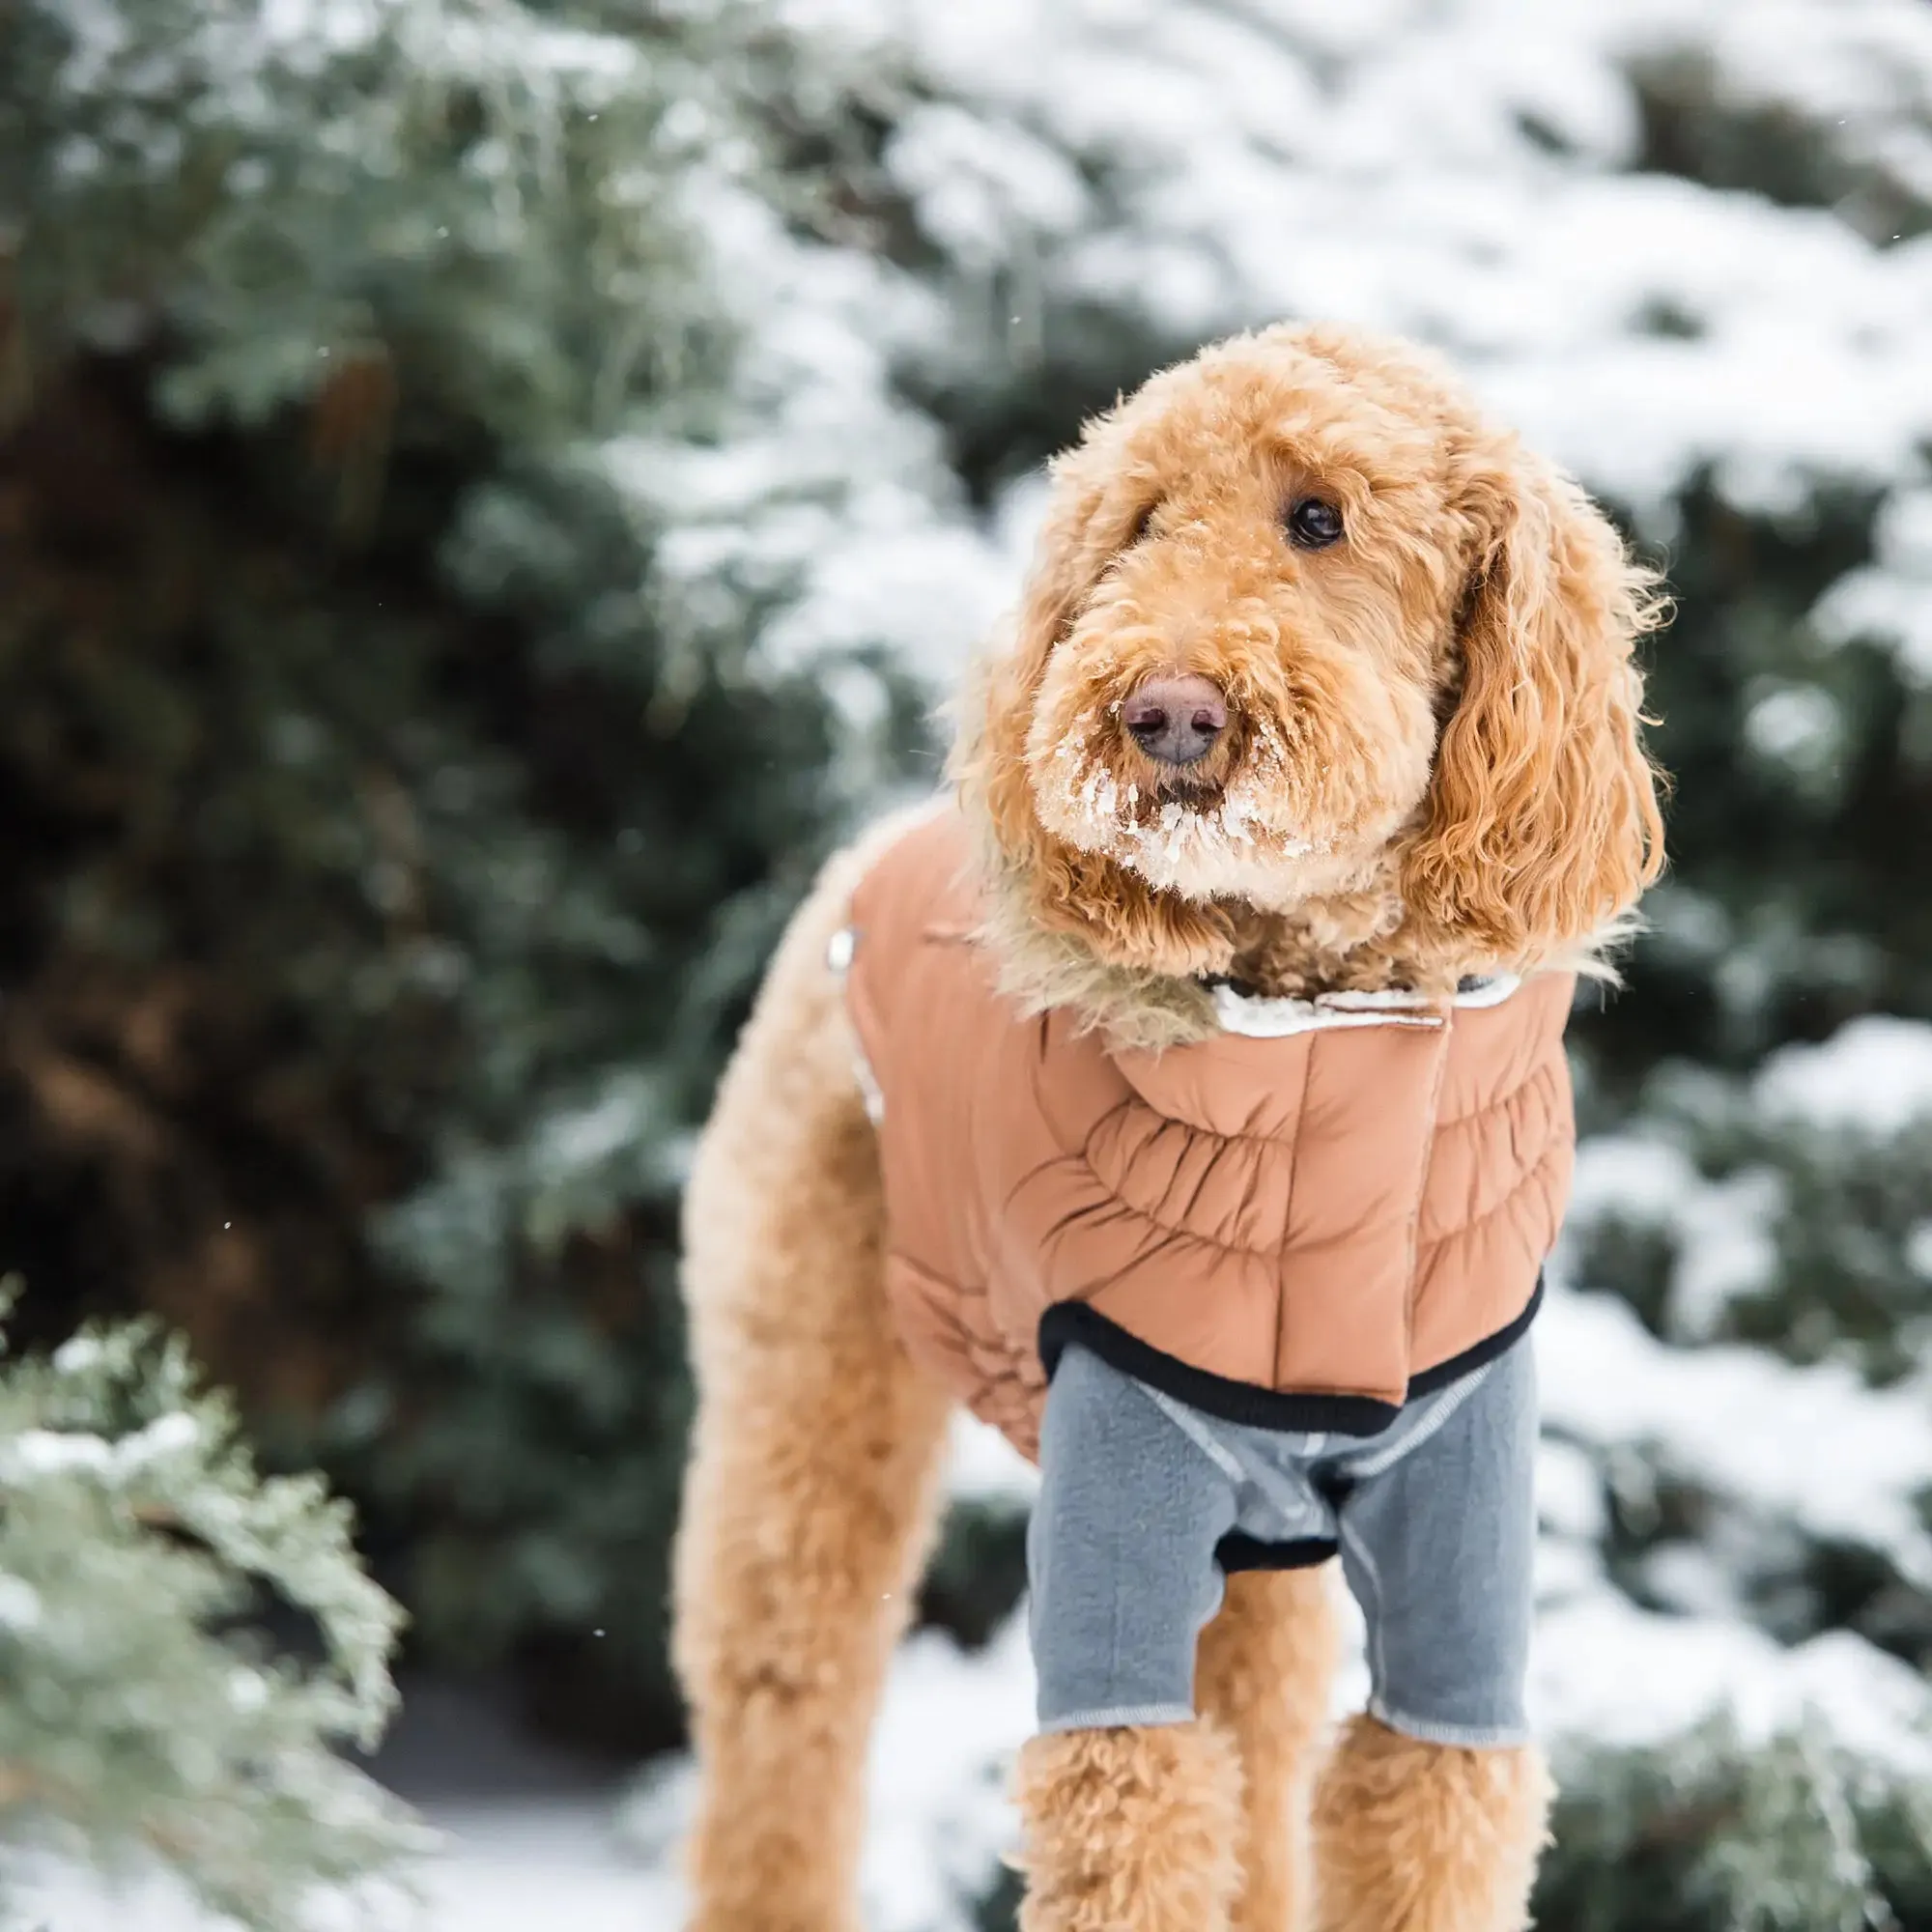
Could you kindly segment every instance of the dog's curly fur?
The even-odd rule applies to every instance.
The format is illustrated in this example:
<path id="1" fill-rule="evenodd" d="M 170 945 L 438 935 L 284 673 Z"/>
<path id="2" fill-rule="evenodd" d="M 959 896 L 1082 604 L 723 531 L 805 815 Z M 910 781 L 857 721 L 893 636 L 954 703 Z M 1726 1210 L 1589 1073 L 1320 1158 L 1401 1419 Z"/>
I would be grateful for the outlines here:
<path id="1" fill-rule="evenodd" d="M 1551 1796 L 1548 1776 L 1537 1753 L 1525 1747 L 1482 1750 L 1422 1744 L 1361 1715 L 1346 1726 L 1321 1781 L 1314 1821 L 1321 1882 L 1313 1932 L 1367 1932 L 1367 1928 L 1400 1928 L 1400 1932 L 1467 1932 L 1471 1929 L 1526 1925 L 1528 1902 Z"/>
<path id="2" fill-rule="evenodd" d="M 1662 859 L 1656 777 L 1642 749 L 1634 642 L 1662 614 L 1654 585 L 1580 491 L 1485 420 L 1444 368 L 1419 352 L 1325 328 L 1279 328 L 1233 340 L 1153 379 L 1055 465 L 1055 496 L 1012 636 L 979 668 L 963 700 L 953 777 L 983 856 L 987 939 L 1009 992 L 1031 1008 L 1068 1007 L 1125 1045 L 1167 1046 L 1213 1031 L 1208 981 L 1222 977 L 1272 996 L 1401 985 L 1436 997 L 1468 974 L 1560 964 L 1595 972 Z M 870 1717 L 931 1524 L 949 1406 L 895 1342 L 882 1284 L 883 1208 L 876 1147 L 852 1078 L 853 1037 L 824 954 L 872 846 L 833 863 L 781 946 L 700 1146 L 687 1201 L 687 1287 L 700 1403 L 676 1565 L 676 1656 L 692 1708 L 703 1790 L 691 1856 L 698 1932 L 850 1932 Z M 1512 1932 L 1520 1925 L 1548 1800 L 1534 1752 L 1454 1750 L 1356 1723 L 1314 1792 L 1314 1874 L 1301 1852 L 1334 1644 L 1326 1577 L 1237 1578 L 1203 1642 L 1195 1726 L 1037 1740 L 1021 1763 L 1032 1932 L 1288 1932 L 1313 1917 L 1323 1932 Z M 1122 703 L 1147 678 L 1205 675 L 1227 696 L 1229 724 L 1201 762 L 1179 770 L 1151 761 L 1122 724 Z M 1283 515 L 1311 497 L 1342 513 L 1341 541 L 1297 549 Z"/>
<path id="3" fill-rule="evenodd" d="M 1485 421 L 1449 373 L 1421 352 L 1325 329 L 1279 329 L 1230 341 L 1152 380 L 1056 462 L 1054 500 L 1009 647 L 983 663 L 961 708 L 955 775 L 996 889 L 989 927 L 1010 991 L 1030 1005 L 1073 1005 L 1136 1044 L 1159 1045 L 1212 1031 L 1200 980 L 1224 975 L 1273 994 L 1403 986 L 1436 994 L 1470 973 L 1565 964 L 1606 974 L 1604 953 L 1662 860 L 1655 777 L 1640 741 L 1634 642 L 1663 614 L 1653 582 L 1577 486 Z M 1147 758 L 1121 724 L 1122 699 L 1151 674 L 1202 673 L 1229 695 L 1231 726 L 1203 764 L 1177 773 Z M 1297 553 L 1284 527 L 1285 508 L 1313 496 L 1342 510 L 1346 534 L 1331 550 Z"/>
<path id="4" fill-rule="evenodd" d="M 1021 1750 L 1013 1792 L 1024 1826 L 1026 1851 L 1016 1862 L 1028 1881 L 1019 1932 L 1118 1932 L 1121 1927 L 1146 1927 L 1148 1932 L 1196 1932 L 1196 1928 L 1227 1925 L 1241 1877 L 1236 1849 L 1243 1779 L 1241 1766 L 1229 1740 L 1210 1719 L 1150 1727 L 1122 1726 L 1036 1736 Z"/>

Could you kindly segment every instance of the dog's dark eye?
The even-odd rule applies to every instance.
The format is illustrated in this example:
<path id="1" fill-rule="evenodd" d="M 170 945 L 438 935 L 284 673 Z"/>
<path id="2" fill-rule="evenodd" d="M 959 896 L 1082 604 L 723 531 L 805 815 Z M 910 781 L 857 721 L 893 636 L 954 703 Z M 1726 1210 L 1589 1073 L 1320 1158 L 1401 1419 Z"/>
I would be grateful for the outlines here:
<path id="1" fill-rule="evenodd" d="M 1311 497 L 1295 502 L 1285 521 L 1290 538 L 1297 547 L 1313 550 L 1327 548 L 1340 540 L 1343 534 L 1343 519 L 1339 508 L 1325 500 Z"/>
<path id="2" fill-rule="evenodd" d="M 1129 530 L 1122 548 L 1128 549 L 1141 541 L 1150 531 L 1158 504 L 1149 504 L 1140 511 Z"/>

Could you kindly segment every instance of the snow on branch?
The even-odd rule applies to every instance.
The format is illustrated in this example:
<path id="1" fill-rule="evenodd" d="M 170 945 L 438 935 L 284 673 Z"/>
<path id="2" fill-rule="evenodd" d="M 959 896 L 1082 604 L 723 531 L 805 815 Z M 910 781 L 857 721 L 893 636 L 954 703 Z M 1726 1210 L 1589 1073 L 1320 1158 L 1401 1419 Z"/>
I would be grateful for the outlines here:
<path id="1" fill-rule="evenodd" d="M 183 1344 L 147 1322 L 83 1330 L 50 1356 L 0 1360 L 0 1830 L 46 1842 L 110 1870 L 155 1862 L 171 1869 L 208 1908 L 258 1932 L 289 1932 L 317 1895 L 394 1892 L 434 1837 L 337 1751 L 375 1744 L 394 1705 L 388 1667 L 401 1613 L 358 1565 L 348 1512 L 314 1477 L 262 1477 L 240 1438 L 232 1404 L 201 1387 Z M 263 1611 L 296 1616 L 312 1634 L 298 1649 L 270 1645 L 259 1632 Z"/>

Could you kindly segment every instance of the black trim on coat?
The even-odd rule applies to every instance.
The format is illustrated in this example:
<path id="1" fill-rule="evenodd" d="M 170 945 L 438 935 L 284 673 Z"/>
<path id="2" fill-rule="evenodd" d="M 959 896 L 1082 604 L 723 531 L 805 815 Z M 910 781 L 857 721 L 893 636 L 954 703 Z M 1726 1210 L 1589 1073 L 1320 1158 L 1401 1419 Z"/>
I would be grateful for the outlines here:
<path id="1" fill-rule="evenodd" d="M 1287 1571 L 1318 1567 L 1337 1555 L 1338 1544 L 1332 1539 L 1312 1537 L 1271 1542 L 1235 1531 L 1223 1536 L 1215 1547 L 1214 1560 L 1225 1575 L 1255 1571 Z"/>
<path id="2" fill-rule="evenodd" d="M 1402 1406 L 1364 1395 L 1275 1390 L 1200 1370 L 1153 1347 L 1083 1301 L 1053 1303 L 1041 1316 L 1037 1340 L 1039 1358 L 1050 1381 L 1065 1346 L 1076 1342 L 1119 1371 L 1183 1403 L 1231 1423 L 1279 1431 L 1370 1436 L 1385 1431 L 1401 1413 Z M 1410 1378 L 1407 1401 L 1442 1389 L 1498 1357 L 1528 1330 L 1542 1305 L 1544 1286 L 1541 1274 L 1524 1311 L 1504 1327 L 1453 1357 Z"/>
<path id="3" fill-rule="evenodd" d="M 1411 1378 L 1408 1389 L 1408 1400 L 1438 1391 L 1499 1357 L 1528 1331 L 1542 1306 L 1545 1291 L 1544 1277 L 1540 1271 L 1533 1293 L 1521 1314 L 1504 1327 L 1453 1357 Z"/>

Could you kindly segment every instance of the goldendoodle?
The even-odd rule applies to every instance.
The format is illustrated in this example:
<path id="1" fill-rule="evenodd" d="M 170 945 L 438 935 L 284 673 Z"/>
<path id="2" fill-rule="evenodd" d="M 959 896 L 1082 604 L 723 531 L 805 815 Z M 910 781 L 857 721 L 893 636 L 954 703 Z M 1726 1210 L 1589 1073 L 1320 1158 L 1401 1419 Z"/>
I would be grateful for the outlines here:
<path id="1" fill-rule="evenodd" d="M 690 1868 L 701 1932 L 853 1932 L 867 1739 L 891 1647 L 906 1622 L 934 1521 L 951 1413 L 966 1403 L 1040 1463 L 1028 1556 L 1040 1723 L 1017 1766 L 1027 1932 L 1510 1932 L 1523 1924 L 1549 1790 L 1524 1719 L 1536 1420 L 1530 1325 L 1568 1184 L 1575 1132 L 1561 1039 L 1577 974 L 1597 974 L 1662 857 L 1633 646 L 1661 612 L 1652 582 L 1578 488 L 1491 424 L 1433 357 L 1333 328 L 1284 327 L 1231 340 L 1151 379 L 1054 465 L 1054 497 L 1014 627 L 968 685 L 950 795 L 836 859 L 790 927 L 721 1091 L 687 1193 L 687 1285 L 699 1400 L 676 1569 L 676 1646 L 702 1777 Z M 1331 1576 L 1340 1569 L 1369 1629 L 1370 1707 L 1330 1735 Z"/>

